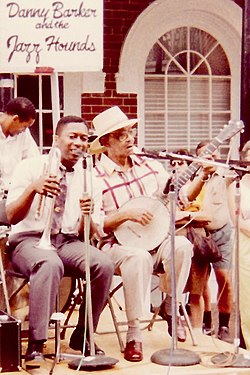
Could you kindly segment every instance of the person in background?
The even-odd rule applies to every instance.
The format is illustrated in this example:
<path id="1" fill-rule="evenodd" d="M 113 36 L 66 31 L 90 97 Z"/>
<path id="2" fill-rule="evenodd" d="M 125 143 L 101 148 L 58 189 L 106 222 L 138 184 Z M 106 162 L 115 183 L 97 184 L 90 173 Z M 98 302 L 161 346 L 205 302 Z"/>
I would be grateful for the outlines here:
<path id="1" fill-rule="evenodd" d="M 250 351 L 250 322 L 249 313 L 250 303 L 249 286 L 250 264 L 250 187 L 250 176 L 249 172 L 242 175 L 239 186 L 240 190 L 240 198 L 239 223 L 239 290 L 239 305 L 241 325 L 241 329 L 242 333 L 240 346 Z M 236 218 L 235 214 L 237 211 L 235 199 L 236 189 L 236 182 L 233 182 L 230 187 L 230 213 L 234 226 L 236 223 Z M 249 170 L 250 159 L 250 141 L 247 141 L 243 147 L 241 153 L 241 163 L 248 162 L 249 164 L 244 167 Z"/>
<path id="2" fill-rule="evenodd" d="M 34 124 L 36 117 L 36 111 L 32 102 L 28 99 L 24 97 L 16 97 L 8 102 L 3 112 L 0 113 L 0 148 L 1 152 L 0 159 L 0 200 L 1 198 L 0 207 L 0 222 L 4 224 L 7 220 L 5 210 L 5 201 L 9 188 L 12 172 L 19 161 L 32 156 L 39 155 L 39 149 L 31 135 L 29 129 Z"/>
<path id="3" fill-rule="evenodd" d="M 0 141 L 1 155 L 0 160 L 1 176 L 4 189 L 8 190 L 11 175 L 17 163 L 23 159 L 34 156 L 39 154 L 39 149 L 31 135 L 29 129 L 34 124 L 36 117 L 36 111 L 32 102 L 28 99 L 24 97 L 16 97 L 8 102 L 4 110 L 4 112 L 0 113 Z"/>
<path id="4" fill-rule="evenodd" d="M 190 272 L 184 292 L 189 294 L 186 309 L 190 316 L 192 328 L 201 331 L 202 327 L 203 315 L 204 310 L 203 301 L 203 295 L 210 272 L 210 264 L 200 264 L 193 256 L 192 258 Z M 182 223 L 176 223 L 176 235 L 183 235 L 187 236 L 187 231 L 190 226 L 194 227 L 200 233 L 205 236 L 206 235 L 203 228 L 205 221 L 204 213 L 200 216 L 199 220 L 195 219 L 195 216 L 201 208 L 196 200 L 195 204 L 188 205 L 187 209 L 191 215 L 194 211 L 193 221 L 189 219 Z M 179 176 L 186 172 L 191 162 L 183 159 L 177 160 L 170 160 L 170 166 L 172 169 L 173 181 L 178 187 L 179 183 Z M 189 156 L 193 156 L 187 149 L 178 149 L 172 153 L 179 155 Z"/>
<path id="5" fill-rule="evenodd" d="M 84 221 L 85 215 L 90 215 L 90 232 L 98 236 L 98 225 L 100 220 L 101 192 L 100 184 L 95 181 L 89 181 L 90 177 L 87 176 L 88 187 L 93 187 L 93 192 L 85 191 L 85 176 L 82 157 L 87 150 L 88 138 L 88 128 L 84 120 L 77 116 L 65 116 L 58 121 L 53 149 L 54 153 L 49 166 L 49 155 L 41 155 L 21 161 L 17 166 L 13 174 L 7 199 L 6 209 L 8 218 L 11 224 L 8 253 L 15 269 L 29 279 L 30 286 L 29 301 L 29 339 L 25 359 L 26 366 L 38 366 L 44 361 L 43 346 L 48 336 L 48 328 L 51 315 L 53 313 L 61 279 L 64 275 L 76 278 L 85 278 L 86 248 L 84 241 Z M 101 313 L 108 296 L 114 270 L 113 264 L 105 254 L 94 247 L 90 246 L 89 262 L 90 272 L 93 318 L 93 326 L 95 331 Z M 69 345 L 72 349 L 81 351 L 88 357 L 90 353 L 88 330 L 85 326 L 85 298 L 80 306 L 77 326 L 71 336 Z M 45 250 L 40 240 L 50 220 L 50 239 L 55 251 Z M 45 199 L 44 207 L 36 221 L 37 211 L 40 206 L 41 199 Z M 95 345 L 95 355 L 104 354 L 102 350 Z M 59 162 L 56 171 L 50 169 L 55 162 Z M 87 342 L 84 348 L 85 329 L 87 332 Z M 55 204 L 51 207 L 51 200 L 55 196 Z M 44 175 L 44 167 L 48 168 L 48 173 Z"/>
<path id="6" fill-rule="evenodd" d="M 139 121 L 135 119 L 129 119 L 119 107 L 115 106 L 108 109 L 94 118 L 93 123 L 98 136 L 90 146 L 90 151 L 95 152 L 96 149 L 103 152 L 100 159 L 95 168 L 96 175 L 103 183 L 104 187 L 102 195 L 104 219 L 103 232 L 103 237 L 100 242 L 100 247 L 110 258 L 114 264 L 116 273 L 122 277 L 128 326 L 124 356 L 126 360 L 134 362 L 143 360 L 142 337 L 140 329 L 140 319 L 145 311 L 145 300 L 150 288 L 152 271 L 160 273 L 160 285 L 162 290 L 168 293 L 164 306 L 165 315 L 168 325 L 168 333 L 172 335 L 171 296 L 171 272 L 170 268 L 171 260 L 171 249 L 167 223 L 163 222 L 165 239 L 158 246 L 147 251 L 148 245 L 145 241 L 139 246 L 130 246 L 119 242 L 114 234 L 117 228 L 125 223 L 138 224 L 150 232 L 150 224 L 157 214 L 157 210 L 153 210 L 148 207 L 139 207 L 123 208 L 124 204 L 129 203 L 131 199 L 145 197 L 156 198 L 163 193 L 164 188 L 170 176 L 159 162 L 151 161 L 147 158 L 136 155 L 134 144 L 136 133 L 135 125 Z M 177 298 L 180 302 L 189 272 L 193 250 L 192 244 L 183 236 L 177 236 L 175 240 L 176 263 L 175 264 L 177 277 L 176 288 Z M 185 332 L 177 333 L 179 341 L 185 341 Z"/>
<path id="7" fill-rule="evenodd" d="M 191 162 L 184 159 L 171 159 L 169 163 L 171 173 L 172 173 L 173 178 L 173 182 L 178 185 L 178 178 L 185 170 Z M 175 151 L 173 151 L 173 155 L 174 154 L 182 156 L 193 156 L 189 152 L 188 150 L 183 148 L 184 149 L 178 149 Z"/>
<path id="8" fill-rule="evenodd" d="M 190 160 L 185 160 L 185 158 L 181 159 L 174 159 L 170 160 L 170 165 L 174 170 L 177 169 L 179 174 L 181 174 L 187 167 L 191 162 Z M 171 153 L 178 155 L 185 157 L 185 156 L 192 157 L 192 155 L 188 150 L 184 148 L 181 148 L 174 151 Z"/>
<path id="9" fill-rule="evenodd" d="M 211 220 L 205 227 L 212 237 L 220 249 L 222 256 L 222 260 L 212 264 L 215 274 L 218 287 L 217 303 L 219 313 L 218 332 L 217 337 L 224 341 L 231 342 L 229 330 L 229 323 L 232 306 L 232 285 L 231 276 L 233 247 L 232 240 L 232 229 L 229 214 L 229 209 L 227 197 L 228 195 L 228 187 L 231 179 L 225 178 L 225 170 L 204 164 L 198 171 L 194 179 L 185 186 L 183 197 L 183 201 L 186 201 L 187 207 L 199 196 L 201 210 L 207 213 Z M 213 329 L 212 322 L 212 315 L 211 310 L 205 310 L 203 324 L 204 333 L 210 334 Z M 197 145 L 196 154 L 198 157 L 210 141 L 203 141 Z M 219 151 L 216 151 L 209 157 L 212 161 L 219 158 Z"/>

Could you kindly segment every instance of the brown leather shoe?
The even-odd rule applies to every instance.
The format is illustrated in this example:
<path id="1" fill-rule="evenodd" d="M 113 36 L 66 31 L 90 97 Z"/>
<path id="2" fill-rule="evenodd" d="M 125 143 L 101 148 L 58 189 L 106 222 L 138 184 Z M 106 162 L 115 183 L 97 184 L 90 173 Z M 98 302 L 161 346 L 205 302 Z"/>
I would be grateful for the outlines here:
<path id="1" fill-rule="evenodd" d="M 134 362 L 138 362 L 142 360 L 143 359 L 142 346 L 142 342 L 136 342 L 135 340 L 129 341 L 131 342 L 126 343 L 126 345 L 124 353 L 124 358 L 128 361 Z"/>

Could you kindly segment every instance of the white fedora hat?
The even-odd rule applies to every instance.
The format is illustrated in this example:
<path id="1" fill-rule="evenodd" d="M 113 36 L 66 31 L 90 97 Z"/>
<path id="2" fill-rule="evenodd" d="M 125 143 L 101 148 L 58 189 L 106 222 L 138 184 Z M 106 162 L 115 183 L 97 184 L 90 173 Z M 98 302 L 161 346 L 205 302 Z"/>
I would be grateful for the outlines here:
<path id="1" fill-rule="evenodd" d="M 103 136 L 110 133 L 127 126 L 131 126 L 137 123 L 139 119 L 129 119 L 123 111 L 117 106 L 114 106 L 110 108 L 99 114 L 93 119 L 93 123 L 97 137 L 90 145 L 89 149 L 90 153 L 94 154 L 106 151 L 104 147 L 100 144 L 99 139 Z"/>

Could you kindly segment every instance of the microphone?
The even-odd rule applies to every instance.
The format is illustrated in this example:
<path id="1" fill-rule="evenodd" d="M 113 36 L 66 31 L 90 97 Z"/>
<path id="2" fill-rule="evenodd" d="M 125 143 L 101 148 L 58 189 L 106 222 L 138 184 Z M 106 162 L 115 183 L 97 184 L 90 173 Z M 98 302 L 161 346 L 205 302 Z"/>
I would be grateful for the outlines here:
<path id="1" fill-rule="evenodd" d="M 142 150 L 143 153 L 147 154 L 158 155 L 162 153 L 166 153 L 166 149 L 162 149 L 161 147 L 153 149 L 147 149 L 143 147 Z"/>
<path id="2" fill-rule="evenodd" d="M 165 186 L 163 190 L 163 194 L 165 195 L 169 195 L 168 194 L 170 190 L 170 186 L 172 182 L 172 177 L 170 177 L 167 181 Z"/>
<path id="3" fill-rule="evenodd" d="M 87 169 L 88 165 L 87 160 L 88 157 L 90 157 L 89 153 L 88 155 L 87 152 L 83 152 L 81 156 L 82 156 L 82 165 L 83 169 Z"/>
<path id="4" fill-rule="evenodd" d="M 88 169 L 87 168 L 87 162 L 86 157 L 83 157 L 82 164 L 84 170 Z"/>

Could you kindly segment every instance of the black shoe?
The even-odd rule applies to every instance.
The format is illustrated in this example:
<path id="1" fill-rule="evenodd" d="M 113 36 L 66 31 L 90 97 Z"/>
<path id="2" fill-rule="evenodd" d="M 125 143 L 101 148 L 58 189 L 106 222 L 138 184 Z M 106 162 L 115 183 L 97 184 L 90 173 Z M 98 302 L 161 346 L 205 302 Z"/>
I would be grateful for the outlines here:
<path id="1" fill-rule="evenodd" d="M 180 317 L 176 317 L 176 322 L 177 340 L 180 342 L 185 342 L 186 340 L 186 331 L 184 326 L 182 322 Z M 171 337 L 172 335 L 172 316 L 167 314 L 165 310 L 165 306 L 164 301 L 163 301 L 160 307 L 160 309 L 158 315 L 162 317 L 166 322 L 167 320 L 168 328 L 168 332 Z"/>
<path id="2" fill-rule="evenodd" d="M 70 338 L 69 347 L 74 350 L 79 350 L 79 351 L 83 352 L 83 346 L 84 336 L 82 332 L 83 331 L 80 332 L 76 329 L 75 329 L 72 334 Z M 91 352 L 90 348 L 90 344 L 88 339 L 86 339 L 85 349 L 84 354 L 85 357 L 90 356 L 90 352 Z M 95 356 L 96 355 L 105 355 L 105 352 L 94 343 Z"/>
<path id="3" fill-rule="evenodd" d="M 230 337 L 229 328 L 224 326 L 220 327 L 219 328 L 217 337 L 219 337 L 217 338 L 228 343 L 233 343 L 233 339 Z"/>
<path id="4" fill-rule="evenodd" d="M 169 323 L 171 320 L 172 319 L 171 316 L 166 313 L 165 306 L 165 301 L 163 301 L 160 306 L 160 308 L 158 314 L 160 316 Z"/>
<path id="5" fill-rule="evenodd" d="M 39 341 L 33 341 L 29 343 L 25 356 L 25 365 L 27 366 L 34 367 L 38 367 L 45 362 L 45 359 L 43 353 L 43 342 Z"/>

